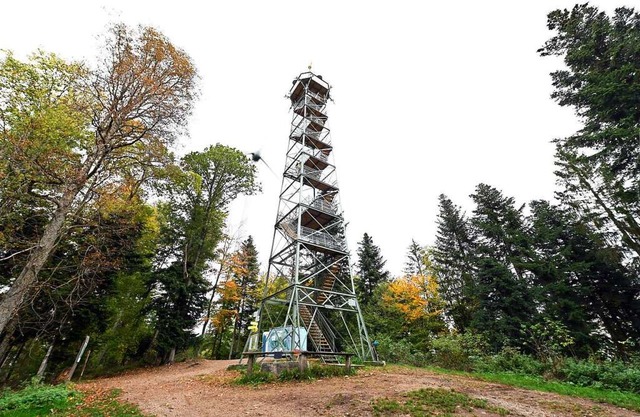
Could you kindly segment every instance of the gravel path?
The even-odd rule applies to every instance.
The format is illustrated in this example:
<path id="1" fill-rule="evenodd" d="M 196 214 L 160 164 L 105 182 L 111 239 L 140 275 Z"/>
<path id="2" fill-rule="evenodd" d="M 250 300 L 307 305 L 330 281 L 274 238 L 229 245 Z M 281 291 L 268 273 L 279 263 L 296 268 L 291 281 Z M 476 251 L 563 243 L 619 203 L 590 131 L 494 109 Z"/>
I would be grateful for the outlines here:
<path id="1" fill-rule="evenodd" d="M 101 389 L 119 388 L 123 390 L 122 399 L 137 404 L 143 411 L 156 416 L 272 416 L 372 416 L 371 401 L 378 398 L 401 399 L 405 392 L 422 388 L 445 388 L 468 394 L 473 397 L 486 399 L 489 403 L 510 410 L 510 416 L 543 417 L 563 416 L 580 417 L 628 417 L 640 415 L 627 410 L 586 400 L 554 394 L 520 389 L 498 384 L 484 382 L 464 377 L 435 374 L 425 370 L 391 367 L 362 370 L 355 376 L 333 378 L 308 382 L 277 383 L 253 387 L 233 385 L 232 381 L 238 374 L 232 371 L 226 371 L 227 366 L 238 361 L 202 361 L 176 364 L 169 366 L 140 370 L 114 377 L 95 380 L 82 384 L 82 389 Z M 484 410 L 478 410 L 473 414 L 462 411 L 460 415 L 467 416 L 473 415 L 489 417 L 496 415 Z"/>

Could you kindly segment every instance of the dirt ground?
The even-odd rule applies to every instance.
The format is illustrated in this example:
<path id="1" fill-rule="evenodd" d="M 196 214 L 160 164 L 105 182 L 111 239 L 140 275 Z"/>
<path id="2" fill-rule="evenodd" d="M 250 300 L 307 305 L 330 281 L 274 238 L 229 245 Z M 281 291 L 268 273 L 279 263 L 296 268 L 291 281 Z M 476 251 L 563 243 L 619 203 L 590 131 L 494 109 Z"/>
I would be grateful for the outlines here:
<path id="1" fill-rule="evenodd" d="M 627 410 L 582 399 L 515 388 L 498 384 L 479 381 L 464 377 L 435 374 L 425 370 L 390 367 L 361 370 L 354 376 L 333 378 L 308 382 L 294 382 L 267 384 L 256 387 L 240 386 L 230 383 L 239 373 L 226 370 L 227 366 L 238 361 L 203 361 L 175 364 L 82 383 L 82 389 L 98 389 L 121 388 L 123 393 L 121 398 L 138 405 L 143 411 L 158 416 L 273 416 L 372 416 L 372 399 L 385 398 L 401 400 L 405 392 L 422 388 L 447 388 L 478 398 L 485 399 L 491 404 L 509 410 L 511 416 L 549 417 L 554 416 L 589 417 L 624 417 L 640 415 Z M 460 415 L 495 416 L 486 410 L 477 410 L 472 414 L 462 411 Z"/>

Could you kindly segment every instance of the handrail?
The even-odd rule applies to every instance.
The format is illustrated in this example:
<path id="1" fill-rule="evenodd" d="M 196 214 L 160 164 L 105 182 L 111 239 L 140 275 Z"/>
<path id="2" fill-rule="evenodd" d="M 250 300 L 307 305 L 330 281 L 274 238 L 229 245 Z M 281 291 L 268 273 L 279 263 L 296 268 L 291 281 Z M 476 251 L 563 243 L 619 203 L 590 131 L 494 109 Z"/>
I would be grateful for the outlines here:
<path id="1" fill-rule="evenodd" d="M 327 248 L 342 251 L 346 250 L 345 242 L 335 237 L 328 233 L 316 230 L 301 225 L 301 235 L 298 236 L 294 222 L 288 221 L 281 221 L 279 224 L 285 233 L 293 239 L 296 239 Z"/>
<path id="2" fill-rule="evenodd" d="M 319 132 L 299 127 L 297 125 L 291 130 L 290 137 L 301 137 L 305 135 L 312 140 L 321 142 L 328 145 L 331 145 L 329 138 L 324 132 Z M 305 119 L 301 117 L 302 121 Z"/>
<path id="3" fill-rule="evenodd" d="M 322 112 L 326 107 L 326 103 L 318 103 L 307 101 L 304 100 L 304 95 L 303 97 L 294 103 L 293 103 L 292 107 L 296 110 L 306 106 L 318 111 Z"/>
<path id="4" fill-rule="evenodd" d="M 307 330 L 312 342 L 317 350 L 320 351 L 321 347 L 321 340 L 316 340 L 311 330 L 315 327 L 320 333 L 320 335 L 329 346 L 331 351 L 335 350 L 335 333 L 330 328 L 326 327 L 326 320 L 316 308 L 313 313 L 304 305 L 304 310 L 310 323 L 305 323 Z M 304 317 L 302 317 L 302 318 L 304 322 Z"/>
<path id="5" fill-rule="evenodd" d="M 310 199 L 301 203 L 313 208 L 329 213 L 335 214 L 337 211 L 337 207 L 332 203 L 328 202 L 322 198 L 317 198 L 315 199 Z"/>
<path id="6" fill-rule="evenodd" d="M 332 350 L 335 350 L 335 341 L 336 337 L 328 322 L 324 316 L 322 315 L 320 311 L 316 311 L 315 317 L 315 321 L 322 333 L 325 338 L 329 344 Z"/>
<path id="7" fill-rule="evenodd" d="M 316 169 L 306 166 L 303 165 L 302 174 L 313 178 L 319 180 L 322 174 L 322 170 Z M 300 172 L 300 169 L 298 169 L 298 172 Z"/>
<path id="8" fill-rule="evenodd" d="M 301 226 L 301 230 L 302 234 L 301 239 L 317 245 L 326 247 L 331 249 L 344 250 L 346 249 L 343 241 L 340 241 L 333 236 L 328 233 L 316 230 L 303 226 Z"/>

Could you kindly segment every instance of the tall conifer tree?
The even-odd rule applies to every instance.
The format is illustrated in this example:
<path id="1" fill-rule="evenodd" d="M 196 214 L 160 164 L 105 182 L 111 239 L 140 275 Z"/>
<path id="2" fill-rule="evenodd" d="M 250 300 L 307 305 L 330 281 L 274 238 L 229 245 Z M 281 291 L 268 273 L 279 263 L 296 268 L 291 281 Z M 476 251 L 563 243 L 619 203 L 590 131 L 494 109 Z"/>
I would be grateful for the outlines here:
<path id="1" fill-rule="evenodd" d="M 446 195 L 440 194 L 439 213 L 437 220 L 438 227 L 435 245 L 433 252 L 434 267 L 440 288 L 440 293 L 447 306 L 447 314 L 457 329 L 463 332 L 469 325 L 477 305 L 476 286 L 472 261 L 473 241 L 470 224 L 468 220 L 458 207 Z"/>
<path id="2" fill-rule="evenodd" d="M 376 288 L 381 284 L 389 280 L 389 272 L 384 268 L 386 263 L 380 252 L 380 248 L 373 243 L 373 239 L 365 232 L 357 250 L 358 259 L 357 268 L 357 278 L 355 283 L 357 288 L 357 293 L 360 299 L 361 303 L 365 306 L 370 304 Z"/>

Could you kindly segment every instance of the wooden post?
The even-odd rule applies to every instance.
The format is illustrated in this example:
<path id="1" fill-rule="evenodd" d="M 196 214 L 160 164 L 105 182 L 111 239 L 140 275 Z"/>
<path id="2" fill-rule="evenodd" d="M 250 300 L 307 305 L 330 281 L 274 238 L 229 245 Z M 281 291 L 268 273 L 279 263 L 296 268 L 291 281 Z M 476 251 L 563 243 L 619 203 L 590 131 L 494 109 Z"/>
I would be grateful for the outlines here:
<path id="1" fill-rule="evenodd" d="M 255 355 L 251 353 L 250 352 L 247 356 L 247 368 L 246 375 L 249 376 L 252 374 L 255 360 Z"/>
<path id="2" fill-rule="evenodd" d="M 79 375 L 79 380 L 81 380 L 85 371 L 89 357 L 90 357 L 92 350 L 89 350 L 87 353 L 81 372 L 80 377 Z"/>
<path id="3" fill-rule="evenodd" d="M 54 346 L 55 338 L 51 343 L 47 351 L 45 356 L 42 361 L 37 373 L 37 378 L 42 378 L 46 369 L 48 361 Z"/>
<path id="4" fill-rule="evenodd" d="M 351 355 L 347 354 L 349 355 L 346 355 L 345 366 L 346 373 L 350 373 L 351 371 Z"/>
<path id="5" fill-rule="evenodd" d="M 89 342 L 90 338 L 91 337 L 87 335 L 82 345 L 74 362 L 67 378 L 67 381 L 70 381 L 76 369 Z"/>
<path id="6" fill-rule="evenodd" d="M 304 372 L 308 367 L 308 363 L 307 356 L 304 352 L 301 352 L 299 355 L 299 360 L 298 358 L 299 364 L 299 368 L 300 372 Z"/>

